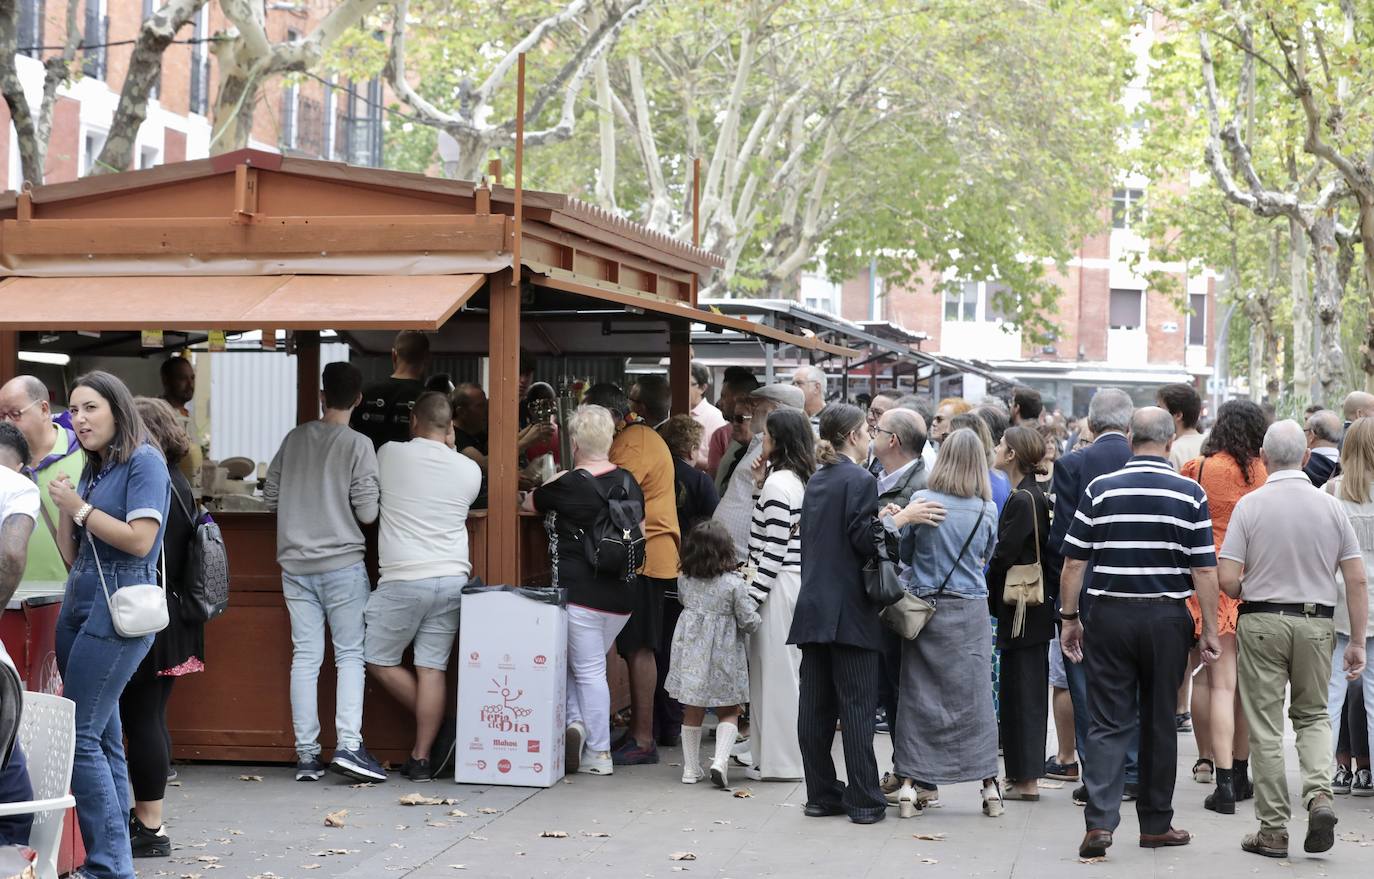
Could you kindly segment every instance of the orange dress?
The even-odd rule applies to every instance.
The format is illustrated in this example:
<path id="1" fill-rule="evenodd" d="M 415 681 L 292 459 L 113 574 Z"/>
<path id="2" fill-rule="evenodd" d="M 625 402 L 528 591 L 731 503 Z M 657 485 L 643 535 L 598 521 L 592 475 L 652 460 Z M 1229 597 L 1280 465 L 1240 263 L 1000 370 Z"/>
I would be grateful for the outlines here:
<path id="1" fill-rule="evenodd" d="M 1207 496 L 1215 543 L 1218 553 L 1223 543 L 1232 513 L 1240 498 L 1264 484 L 1267 478 L 1267 471 L 1257 455 L 1250 460 L 1248 482 L 1238 463 L 1229 453 L 1220 452 L 1208 457 L 1198 457 L 1183 464 L 1181 474 L 1199 482 Z M 1237 625 L 1240 601 L 1221 594 L 1219 598 L 1218 617 L 1218 634 L 1235 634 Z M 1200 636 L 1202 628 L 1200 603 L 1195 595 L 1186 600 L 1195 622 L 1195 636 Z"/>

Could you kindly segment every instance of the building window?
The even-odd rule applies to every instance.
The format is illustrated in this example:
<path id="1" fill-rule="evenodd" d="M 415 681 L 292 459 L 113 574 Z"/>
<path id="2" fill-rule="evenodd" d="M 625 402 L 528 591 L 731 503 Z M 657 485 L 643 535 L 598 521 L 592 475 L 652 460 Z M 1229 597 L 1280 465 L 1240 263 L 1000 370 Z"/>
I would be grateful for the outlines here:
<path id="1" fill-rule="evenodd" d="M 20 0 L 17 41 L 20 53 L 35 58 L 41 58 L 44 33 L 45 0 Z"/>
<path id="2" fill-rule="evenodd" d="M 204 6 L 195 14 L 191 50 L 191 61 L 189 107 L 190 112 L 205 115 L 209 107 L 210 59 L 205 40 L 208 34 L 208 6 Z"/>
<path id="3" fill-rule="evenodd" d="M 944 321 L 950 321 L 971 322 L 977 320 L 977 311 L 980 283 L 975 281 L 964 281 L 957 290 L 946 290 L 945 298 Z"/>
<path id="4" fill-rule="evenodd" d="M 82 143 L 83 153 L 81 161 L 81 176 L 87 176 L 91 174 L 104 145 L 106 138 L 106 133 L 95 130 L 87 130 L 84 134 Z"/>
<path id="5" fill-rule="evenodd" d="M 1143 291 L 1135 290 L 1112 289 L 1110 293 L 1109 312 L 1109 326 L 1113 329 L 1139 329 L 1143 324 Z"/>
<path id="6" fill-rule="evenodd" d="M 86 0 L 82 45 L 84 46 L 82 68 L 85 76 L 100 80 L 104 79 L 106 72 L 106 45 L 108 41 L 108 20 L 102 0 Z"/>
<path id="7" fill-rule="evenodd" d="M 339 125 L 340 136 L 336 145 L 336 157 L 350 164 L 379 167 L 381 163 L 382 149 L 382 89 L 380 79 L 375 78 L 364 84 L 360 84 L 350 81 L 346 89 Z"/>
<path id="8" fill-rule="evenodd" d="M 1113 191 L 1112 210 L 1112 227 L 1118 229 L 1130 229 L 1143 219 L 1144 201 L 1144 191 L 1140 189 L 1134 189 L 1120 188 Z"/>
<path id="9" fill-rule="evenodd" d="M 1190 312 L 1188 319 L 1188 344 L 1195 346 L 1206 346 L 1206 338 L 1207 298 L 1206 294 L 1190 294 L 1189 298 Z"/>

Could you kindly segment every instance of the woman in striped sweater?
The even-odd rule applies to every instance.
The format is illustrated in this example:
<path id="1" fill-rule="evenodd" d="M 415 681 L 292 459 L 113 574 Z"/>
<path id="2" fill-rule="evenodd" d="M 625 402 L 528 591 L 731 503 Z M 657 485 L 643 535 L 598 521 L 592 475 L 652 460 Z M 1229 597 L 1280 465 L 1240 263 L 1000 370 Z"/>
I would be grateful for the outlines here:
<path id="1" fill-rule="evenodd" d="M 752 519 L 749 544 L 750 592 L 760 604 L 761 625 L 751 638 L 749 657 L 751 749 L 754 760 L 746 775 L 756 779 L 799 780 L 804 776 L 797 732 L 801 650 L 786 643 L 801 585 L 799 525 L 806 482 L 815 471 L 814 434 L 806 417 L 800 410 L 785 408 L 769 414 L 763 437 L 763 482 Z"/>

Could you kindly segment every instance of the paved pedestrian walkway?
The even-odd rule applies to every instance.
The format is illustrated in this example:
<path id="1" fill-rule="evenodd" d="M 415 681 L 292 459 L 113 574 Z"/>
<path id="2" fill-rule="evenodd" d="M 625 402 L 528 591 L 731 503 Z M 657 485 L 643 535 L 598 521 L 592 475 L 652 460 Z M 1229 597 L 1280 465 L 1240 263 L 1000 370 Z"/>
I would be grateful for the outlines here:
<path id="1" fill-rule="evenodd" d="M 1303 820 L 1294 821 L 1290 860 L 1276 862 L 1239 851 L 1240 836 L 1254 828 L 1251 805 L 1243 804 L 1235 816 L 1218 816 L 1201 808 L 1206 789 L 1187 773 L 1196 753 L 1191 736 L 1181 736 L 1176 825 L 1194 832 L 1194 844 L 1180 849 L 1142 850 L 1136 844 L 1137 824 L 1129 804 L 1107 863 L 1079 864 L 1075 851 L 1083 832 L 1082 811 L 1071 803 L 1071 785 L 1048 782 L 1039 803 L 1008 802 L 1003 819 L 983 818 L 976 784 L 944 788 L 941 807 L 914 819 L 898 820 L 895 809 L 878 825 L 859 827 L 842 818 L 804 818 L 802 784 L 738 782 L 732 795 L 706 784 L 680 785 L 677 751 L 663 751 L 663 764 L 623 769 L 610 778 L 576 776 L 547 790 L 467 786 L 442 781 L 417 786 L 395 777 L 385 784 L 358 788 L 335 776 L 315 784 L 295 783 L 287 767 L 183 766 L 167 800 L 174 859 L 138 861 L 140 875 L 201 879 L 311 879 L 315 877 L 438 879 L 442 877 L 735 877 L 1149 877 L 1368 877 L 1374 867 L 1374 799 L 1338 797 L 1338 846 L 1323 857 L 1302 854 Z M 452 803 L 410 807 L 398 801 L 409 794 L 452 799 Z M 342 811 L 339 828 L 326 826 L 326 815 Z M 879 736 L 880 762 L 889 752 L 886 737 Z"/>

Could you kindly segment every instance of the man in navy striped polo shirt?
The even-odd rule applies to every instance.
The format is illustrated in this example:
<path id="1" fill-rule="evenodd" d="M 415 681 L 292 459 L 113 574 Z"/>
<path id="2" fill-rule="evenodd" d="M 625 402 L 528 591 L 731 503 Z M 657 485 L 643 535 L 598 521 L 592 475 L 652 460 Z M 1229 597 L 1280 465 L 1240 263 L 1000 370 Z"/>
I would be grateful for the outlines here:
<path id="1" fill-rule="evenodd" d="M 1197 483 L 1175 473 L 1167 458 L 1174 434 L 1173 417 L 1163 408 L 1138 409 L 1131 421 L 1132 459 L 1121 470 L 1096 478 L 1086 487 L 1062 546 L 1066 559 L 1061 577 L 1062 645 L 1065 657 L 1075 662 L 1086 661 L 1090 699 L 1089 739 L 1093 758 L 1082 767 L 1088 796 L 1085 818 L 1087 833 L 1079 849 L 1082 857 L 1103 857 L 1120 819 L 1126 753 L 1138 714 L 1140 735 L 1138 815 L 1141 847 L 1185 846 L 1192 837 L 1172 825 L 1177 746 L 1174 712 L 1178 689 L 1185 676 L 1194 623 L 1183 601 L 1196 590 L 1203 614 L 1202 650 L 1204 661 L 1214 662 L 1220 653 L 1216 624 L 1218 587 L 1215 550 L 1206 495 Z M 1090 560 L 1094 573 L 1089 593 L 1093 598 L 1085 628 L 1077 613 L 1084 571 Z"/>

